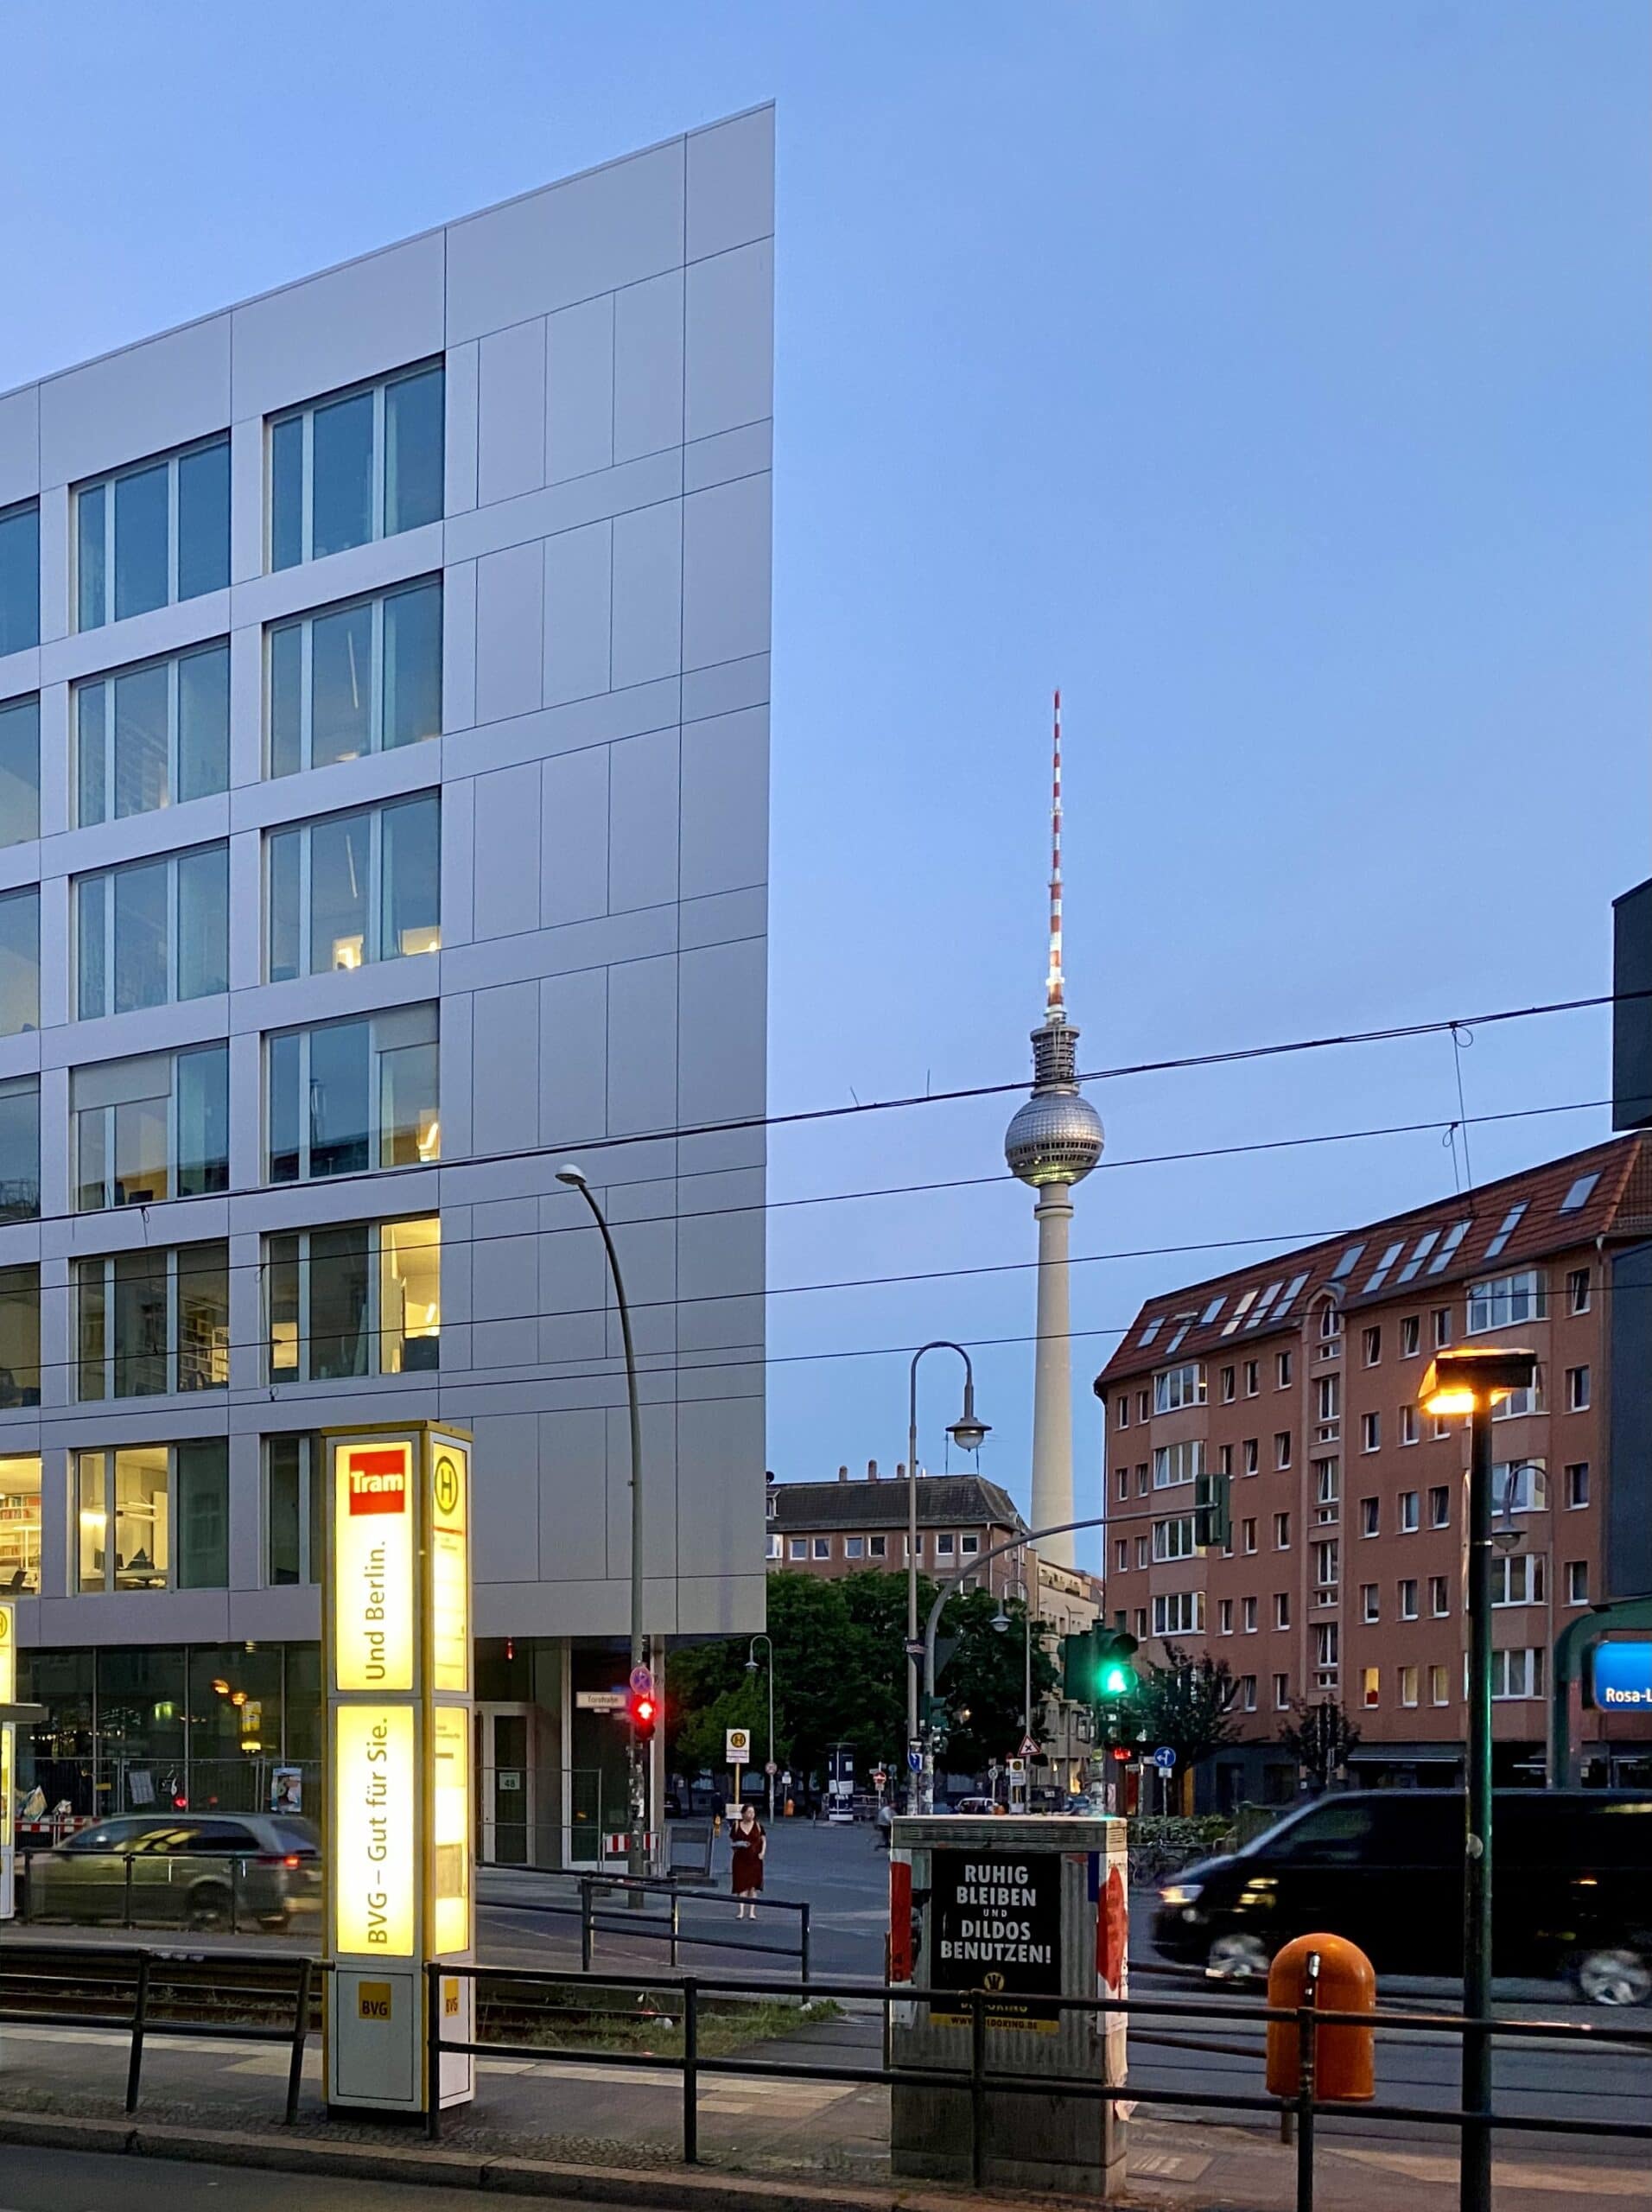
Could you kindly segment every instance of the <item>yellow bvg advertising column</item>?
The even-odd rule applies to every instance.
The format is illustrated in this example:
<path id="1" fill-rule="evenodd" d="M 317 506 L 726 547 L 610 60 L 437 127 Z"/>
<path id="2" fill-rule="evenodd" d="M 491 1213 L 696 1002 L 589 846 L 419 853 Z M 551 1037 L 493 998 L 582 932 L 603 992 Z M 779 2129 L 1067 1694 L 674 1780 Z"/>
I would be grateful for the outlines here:
<path id="1" fill-rule="evenodd" d="M 328 2107 L 417 2115 L 427 2110 L 428 1962 L 473 1959 L 471 1776 L 472 1638 L 469 1554 L 470 1440 L 465 1432 L 416 1422 L 401 1427 L 328 1432 L 326 1581 L 327 1938 L 326 2079 Z M 444 2032 L 468 2041 L 474 2005 L 469 1978 L 456 1974 L 438 1980 Z M 467 2055 L 444 2056 L 437 2100 L 445 2107 L 471 2099 L 474 2069 Z"/>

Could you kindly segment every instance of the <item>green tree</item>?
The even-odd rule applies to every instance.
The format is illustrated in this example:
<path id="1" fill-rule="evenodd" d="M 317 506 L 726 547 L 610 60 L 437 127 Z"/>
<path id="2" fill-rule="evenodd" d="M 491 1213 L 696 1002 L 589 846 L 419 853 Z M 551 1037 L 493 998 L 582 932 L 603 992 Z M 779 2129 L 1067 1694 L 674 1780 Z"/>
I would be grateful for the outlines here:
<path id="1" fill-rule="evenodd" d="M 941 1634 L 956 1639 L 956 1648 L 937 1684 L 955 1719 L 942 1764 L 950 1771 L 974 1773 L 1018 1751 L 1024 1728 L 1026 1605 L 1018 1599 L 1004 1602 L 1010 1625 L 1002 1631 L 992 1627 L 1000 1604 L 987 1590 L 978 1590 L 953 1596 L 942 1613 Z M 1031 1656 L 1033 1713 L 1055 1683 L 1056 1669 L 1035 1636 Z"/>
<path id="2" fill-rule="evenodd" d="M 1327 1697 L 1314 1704 L 1298 1703 L 1293 1707 L 1293 1717 L 1280 1727 L 1279 1740 L 1292 1754 L 1316 1790 L 1323 1790 L 1346 1764 L 1349 1755 L 1360 1741 L 1362 1732 L 1340 1702 Z"/>
<path id="3" fill-rule="evenodd" d="M 1230 1713 L 1239 1687 L 1226 1660 L 1216 1662 L 1207 1656 L 1191 1659 L 1183 1649 L 1166 1642 L 1165 1665 L 1148 1663 L 1130 1704 L 1137 1733 L 1150 1748 L 1166 1745 L 1176 1752 L 1178 1771 L 1184 1774 L 1236 1738 L 1236 1728 Z"/>

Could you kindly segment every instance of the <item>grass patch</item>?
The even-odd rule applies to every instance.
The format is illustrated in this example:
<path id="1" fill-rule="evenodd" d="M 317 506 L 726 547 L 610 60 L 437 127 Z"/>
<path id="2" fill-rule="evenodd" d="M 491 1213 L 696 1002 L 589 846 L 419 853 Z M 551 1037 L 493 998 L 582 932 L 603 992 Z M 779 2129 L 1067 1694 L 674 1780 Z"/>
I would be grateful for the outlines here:
<path id="1" fill-rule="evenodd" d="M 586 2003 L 570 2008 L 575 2016 L 560 2019 L 550 2007 L 530 2018 L 485 2018 L 479 2024 L 479 2042 L 497 2035 L 501 2041 L 546 2049 L 681 2057 L 684 2050 L 681 2007 L 673 2005 L 669 1993 L 655 1993 L 649 2010 L 632 2013 L 614 2007 L 596 2012 Z M 701 1999 L 698 2010 L 698 2048 L 701 2056 L 722 2058 L 766 2041 L 782 2038 L 842 2016 L 842 2007 L 834 2001 L 760 1999 L 743 2001 Z"/>

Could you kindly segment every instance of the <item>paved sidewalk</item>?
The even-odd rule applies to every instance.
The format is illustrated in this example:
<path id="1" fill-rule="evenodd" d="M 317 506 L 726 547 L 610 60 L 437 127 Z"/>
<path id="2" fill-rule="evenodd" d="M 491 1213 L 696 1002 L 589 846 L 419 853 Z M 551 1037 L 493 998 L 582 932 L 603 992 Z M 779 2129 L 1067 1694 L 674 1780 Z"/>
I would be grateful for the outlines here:
<path id="1" fill-rule="evenodd" d="M 448 2120 L 434 2173 L 451 2181 L 454 2160 L 508 2187 L 497 2162 L 523 2160 L 598 2171 L 629 2185 L 677 2171 L 681 2140 L 681 2083 L 676 2071 L 557 2060 L 480 2059 L 475 2106 Z M 893 2188 L 887 2161 L 888 2091 L 881 2087 L 706 2075 L 700 2088 L 701 2172 L 768 2179 L 775 2189 L 823 2185 L 877 2195 Z M 294 2131 L 279 2126 L 289 2060 L 280 2047 L 185 2035 L 155 2038 L 145 2050 L 139 2130 L 182 2131 L 204 2141 L 228 2129 L 257 2139 L 272 2158 L 303 2145 L 314 2154 L 327 2145 L 392 2158 L 398 2175 L 426 2156 L 407 2129 L 327 2120 L 321 2104 L 320 2051 L 308 2052 L 300 2122 Z M 1295 2153 L 1260 2130 L 1139 2115 L 1130 2121 L 1128 2202 L 1160 2212 L 1293 2212 Z M 45 2022 L 0 2029 L 0 2105 L 11 2113 L 116 2120 L 120 2113 L 129 2044 L 124 2035 Z M 1325 2130 L 1317 2164 L 1317 2200 L 1322 2212 L 1451 2212 L 1458 2199 L 1454 2145 L 1446 2141 L 1337 2141 Z M 1564 2199 L 1592 2196 L 1610 2212 L 1652 2212 L 1652 2183 L 1645 2164 L 1596 2162 L 1586 2154 L 1550 2160 L 1516 2144 L 1497 2164 L 1497 2212 L 1560 2212 Z M 876 2046 L 877 2019 L 851 2015 L 751 2051 L 752 2057 L 854 2063 Z"/>

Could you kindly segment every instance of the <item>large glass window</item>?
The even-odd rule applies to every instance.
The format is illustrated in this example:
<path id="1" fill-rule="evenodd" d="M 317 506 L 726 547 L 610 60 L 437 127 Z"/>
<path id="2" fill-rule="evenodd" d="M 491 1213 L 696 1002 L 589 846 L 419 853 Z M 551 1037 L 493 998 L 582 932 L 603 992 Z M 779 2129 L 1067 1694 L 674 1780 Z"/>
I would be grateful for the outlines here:
<path id="1" fill-rule="evenodd" d="M 436 1008 L 423 1005 L 270 1036 L 266 1046 L 268 1178 L 276 1183 L 437 1160 L 440 1156 Z"/>
<path id="2" fill-rule="evenodd" d="M 168 1250 L 144 1249 L 74 1262 L 79 1351 L 77 1395 L 82 1402 L 226 1387 L 229 1378 L 228 1251 L 225 1242 L 215 1242 Z"/>
<path id="3" fill-rule="evenodd" d="M 36 645 L 39 641 L 39 535 L 38 501 L 32 500 L 0 511 L 0 657 Z"/>
<path id="4" fill-rule="evenodd" d="M 177 1587 L 224 1587 L 227 1582 L 227 1443 L 221 1438 L 177 1444 L 82 1452 L 76 1455 L 75 1475 L 78 1535 L 74 1571 L 77 1588 L 84 1592 Z"/>
<path id="5" fill-rule="evenodd" d="M 227 988 L 228 918 L 228 848 L 223 842 L 76 879 L 77 1018 L 86 1020 L 222 992 Z"/>
<path id="6" fill-rule="evenodd" d="M 270 566 L 276 570 L 439 519 L 442 512 L 444 378 L 440 363 L 413 368 L 372 385 L 338 393 L 272 419 L 270 428 Z"/>
<path id="7" fill-rule="evenodd" d="M 71 1088 L 75 1205 L 83 1211 L 222 1192 L 228 1185 L 228 1058 L 226 1044 L 217 1044 L 105 1063 L 73 1071 Z"/>
<path id="8" fill-rule="evenodd" d="M 28 1265 L 0 1268 L 0 1408 L 32 1407 L 40 1405 L 40 1294 L 38 1266 Z"/>
<path id="9" fill-rule="evenodd" d="M 267 633 L 267 719 L 269 773 L 274 778 L 435 737 L 442 728 L 442 585 L 437 580 L 424 580 L 377 596 L 319 611 L 272 626 Z"/>
<path id="10" fill-rule="evenodd" d="M 77 626 L 83 632 L 226 586 L 229 580 L 230 446 L 226 434 L 76 488 L 74 499 Z"/>
<path id="11" fill-rule="evenodd" d="M 38 1454 L 0 1458 L 0 1595 L 38 1591 L 40 1585 L 41 1464 Z"/>
<path id="12" fill-rule="evenodd" d="M 379 807 L 334 816 L 270 833 L 268 842 L 268 979 L 277 982 L 440 949 L 440 802 L 433 791 Z"/>
<path id="13" fill-rule="evenodd" d="M 39 702 L 37 695 L 0 702 L 0 847 L 37 839 L 39 833 L 40 752 L 39 742 Z"/>
<path id="14" fill-rule="evenodd" d="M 273 1435 L 265 1440 L 265 1582 L 272 1587 L 319 1582 L 323 1559 L 323 1507 L 325 1491 L 325 1440 L 317 1434 Z"/>
<path id="15" fill-rule="evenodd" d="M 10 1035 L 39 1028 L 39 891 L 34 887 L 0 895 L 0 1035 Z"/>
<path id="16" fill-rule="evenodd" d="M 1472 1284 L 1469 1290 L 1468 1331 L 1471 1334 L 1547 1319 L 1546 1279 L 1541 1270 L 1528 1269 Z"/>
<path id="17" fill-rule="evenodd" d="M 378 1224 L 350 1224 L 272 1236 L 265 1241 L 270 1381 L 328 1381 L 435 1370 L 440 1360 L 440 1228 L 435 1217 Z"/>
<path id="18" fill-rule="evenodd" d="M 84 681 L 74 689 L 76 822 L 83 826 L 143 812 L 223 791 L 228 787 L 229 654 L 227 641 L 219 640 L 200 648 Z"/>
<path id="19" fill-rule="evenodd" d="M 39 1218 L 40 1207 L 40 1125 L 38 1077 L 27 1076 L 0 1082 L 0 1222 Z"/>

